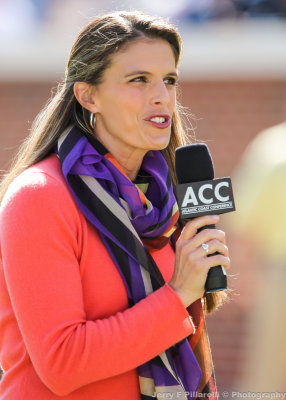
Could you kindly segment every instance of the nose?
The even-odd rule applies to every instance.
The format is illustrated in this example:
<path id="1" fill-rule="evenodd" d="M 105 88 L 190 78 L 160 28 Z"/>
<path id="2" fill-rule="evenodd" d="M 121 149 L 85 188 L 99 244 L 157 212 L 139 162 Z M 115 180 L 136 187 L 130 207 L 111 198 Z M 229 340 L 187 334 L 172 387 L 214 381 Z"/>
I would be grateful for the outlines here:
<path id="1" fill-rule="evenodd" d="M 164 81 L 162 80 L 157 81 L 159 82 L 154 83 L 152 90 L 151 99 L 151 103 L 154 104 L 160 105 L 161 104 L 165 105 L 169 103 L 170 99 L 170 94 L 168 89 Z"/>

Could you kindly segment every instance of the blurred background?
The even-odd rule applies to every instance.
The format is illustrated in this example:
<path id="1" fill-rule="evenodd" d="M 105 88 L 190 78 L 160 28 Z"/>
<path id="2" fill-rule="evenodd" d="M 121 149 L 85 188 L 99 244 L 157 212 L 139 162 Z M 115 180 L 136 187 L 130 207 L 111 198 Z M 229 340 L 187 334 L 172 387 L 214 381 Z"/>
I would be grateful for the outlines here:
<path id="1" fill-rule="evenodd" d="M 195 126 L 195 140 L 207 142 L 213 157 L 217 177 L 230 175 L 233 179 L 237 211 L 231 215 L 222 216 L 220 226 L 227 231 L 232 263 L 229 282 L 231 288 L 230 301 L 220 310 L 207 318 L 207 322 L 219 391 L 229 391 L 229 398 L 234 398 L 233 391 L 286 391 L 285 326 L 283 289 L 286 276 L 286 243 L 284 231 L 286 216 L 283 207 L 286 194 L 286 127 L 283 123 L 286 119 L 286 0 L 135 0 L 131 1 L 99 0 L 0 0 L 0 169 L 5 172 L 18 148 L 29 132 L 33 120 L 55 90 L 63 75 L 70 48 L 76 34 L 94 15 L 111 10 L 137 9 L 169 18 L 178 27 L 183 39 L 184 48 L 180 72 L 179 100 L 194 117 L 186 121 L 187 128 Z"/>

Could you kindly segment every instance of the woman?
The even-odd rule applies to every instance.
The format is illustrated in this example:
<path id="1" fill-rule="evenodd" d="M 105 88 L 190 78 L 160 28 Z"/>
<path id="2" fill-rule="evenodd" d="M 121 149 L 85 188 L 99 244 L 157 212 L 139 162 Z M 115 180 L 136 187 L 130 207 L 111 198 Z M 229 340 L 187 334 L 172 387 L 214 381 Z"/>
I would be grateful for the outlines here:
<path id="1" fill-rule="evenodd" d="M 176 104 L 177 69 L 181 51 L 181 41 L 176 29 L 165 21 L 137 12 L 119 12 L 96 18 L 81 31 L 72 48 L 63 85 L 38 118 L 16 162 L 2 184 L 1 223 L 1 363 L 5 373 L 1 383 L 1 399 L 104 399 L 195 398 L 194 390 L 215 395 L 216 390 L 202 307 L 202 299 L 209 313 L 217 307 L 223 295 L 204 295 L 204 285 L 209 267 L 221 264 L 229 268 L 228 252 L 223 232 L 215 229 L 197 232 L 200 227 L 217 222 L 218 216 L 201 217 L 189 222 L 180 234 L 177 223 L 178 211 L 170 175 L 174 183 L 174 148 L 186 143 Z M 208 258 L 203 243 L 208 243 L 210 253 L 219 253 Z M 176 252 L 172 246 L 177 237 Z"/>

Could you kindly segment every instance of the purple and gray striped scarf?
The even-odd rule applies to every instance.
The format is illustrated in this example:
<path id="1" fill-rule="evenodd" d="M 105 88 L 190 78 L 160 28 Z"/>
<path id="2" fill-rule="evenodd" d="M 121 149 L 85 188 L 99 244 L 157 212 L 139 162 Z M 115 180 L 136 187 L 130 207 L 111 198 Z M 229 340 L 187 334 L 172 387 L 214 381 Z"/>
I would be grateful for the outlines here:
<path id="1" fill-rule="evenodd" d="M 130 307 L 165 284 L 163 277 L 147 248 L 153 241 L 158 243 L 153 247 L 163 246 L 166 242 L 160 240 L 164 236 L 168 239 L 174 231 L 174 225 L 178 218 L 178 211 L 167 164 L 160 151 L 149 151 L 144 158 L 141 169 L 146 177 L 135 184 L 129 180 L 106 149 L 93 136 L 85 134 L 74 126 L 64 132 L 59 139 L 56 150 L 60 161 L 63 173 L 78 206 L 85 216 L 95 227 L 99 232 L 103 241 L 120 273 L 126 288 Z M 138 367 L 139 381 L 142 399 L 167 398 L 195 399 L 195 393 L 200 387 L 202 392 L 211 393 L 215 390 L 215 383 L 211 388 L 210 381 L 214 382 L 213 372 L 202 387 L 202 379 L 205 375 L 202 371 L 196 359 L 202 356 L 193 350 L 188 340 L 184 339 L 146 363 Z M 146 199 L 145 204 L 142 200 L 142 190 Z M 206 332 L 203 323 L 202 333 Z M 205 333 L 204 342 L 207 337 Z"/>

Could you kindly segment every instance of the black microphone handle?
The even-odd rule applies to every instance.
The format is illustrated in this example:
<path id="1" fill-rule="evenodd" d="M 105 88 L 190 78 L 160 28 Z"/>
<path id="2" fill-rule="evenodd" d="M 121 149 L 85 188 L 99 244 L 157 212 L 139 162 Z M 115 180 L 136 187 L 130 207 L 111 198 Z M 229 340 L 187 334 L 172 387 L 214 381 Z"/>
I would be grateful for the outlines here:
<path id="1" fill-rule="evenodd" d="M 207 277 L 205 284 L 205 293 L 210 293 L 228 289 L 227 288 L 227 277 L 222 266 L 218 265 L 210 268 Z M 199 229 L 198 231 L 202 231 L 204 229 L 215 229 L 215 225 L 213 224 L 211 225 L 207 225 Z M 217 251 L 216 253 L 210 254 L 207 256 L 209 257 L 216 254 L 220 254 Z"/>

